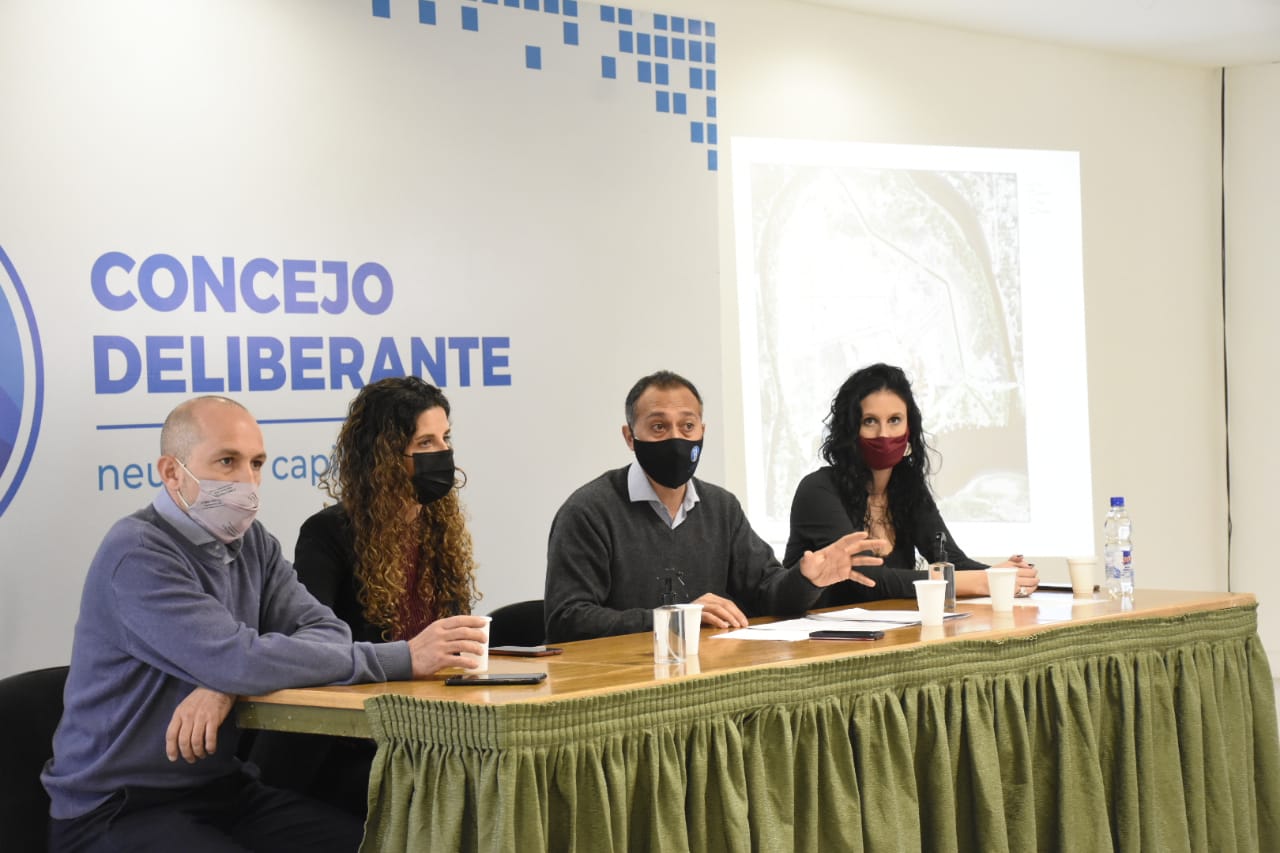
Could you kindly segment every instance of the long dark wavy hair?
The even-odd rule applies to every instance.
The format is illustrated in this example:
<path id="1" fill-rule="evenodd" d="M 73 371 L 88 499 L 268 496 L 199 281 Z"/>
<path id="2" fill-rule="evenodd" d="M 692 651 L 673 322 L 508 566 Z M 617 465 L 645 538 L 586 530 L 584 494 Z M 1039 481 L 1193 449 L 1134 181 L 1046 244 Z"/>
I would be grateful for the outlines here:
<path id="1" fill-rule="evenodd" d="M 825 422 L 826 432 L 821 448 L 821 456 L 834 470 L 837 488 L 843 504 L 856 529 L 863 529 L 872 472 L 862 453 L 858 440 L 862 415 L 862 400 L 876 391 L 889 391 L 901 398 L 906 405 L 909 434 L 909 454 L 893 469 L 887 488 L 889 518 L 908 524 L 914 519 L 930 494 L 931 456 L 932 450 L 925 440 L 921 415 L 905 373 L 899 367 L 878 363 L 860 369 L 848 377 L 836 394 Z"/>
<path id="2" fill-rule="evenodd" d="M 354 530 L 358 598 L 370 623 L 380 626 L 385 639 L 408 639 L 402 602 L 407 595 L 418 596 L 426 612 L 442 617 L 468 613 L 479 594 L 476 589 L 473 546 L 456 488 L 435 502 L 422 507 L 415 518 L 406 517 L 405 506 L 417 500 L 404 455 L 422 412 L 439 406 L 449 416 L 450 406 L 441 390 L 417 377 L 390 377 L 365 386 L 353 400 L 333 451 L 331 468 L 320 482 L 329 495 L 342 503 Z M 416 589 L 408 589 L 408 565 L 411 558 L 419 568 Z"/>

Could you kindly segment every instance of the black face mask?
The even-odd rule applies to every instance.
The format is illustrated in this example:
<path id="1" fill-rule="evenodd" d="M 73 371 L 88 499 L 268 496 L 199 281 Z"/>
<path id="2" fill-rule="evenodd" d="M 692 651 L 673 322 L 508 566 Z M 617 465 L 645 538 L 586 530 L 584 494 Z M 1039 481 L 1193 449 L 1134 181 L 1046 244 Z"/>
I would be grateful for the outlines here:
<path id="1" fill-rule="evenodd" d="M 656 482 L 670 489 L 675 489 L 685 484 L 695 473 L 701 454 L 702 440 L 693 441 L 679 438 L 671 438 L 654 442 L 643 441 L 633 438 L 634 451 L 638 462 L 646 474 Z"/>
<path id="2" fill-rule="evenodd" d="M 412 454 L 414 469 L 412 480 L 419 503 L 425 505 L 432 503 L 444 497 L 453 488 L 455 480 L 454 452 L 450 449 L 436 452 L 421 452 Z"/>

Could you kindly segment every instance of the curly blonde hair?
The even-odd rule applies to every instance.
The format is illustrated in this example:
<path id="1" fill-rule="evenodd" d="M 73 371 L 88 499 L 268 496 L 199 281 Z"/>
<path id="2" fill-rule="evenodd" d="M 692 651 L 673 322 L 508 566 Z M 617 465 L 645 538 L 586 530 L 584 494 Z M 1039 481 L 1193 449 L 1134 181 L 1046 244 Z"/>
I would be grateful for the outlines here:
<path id="1" fill-rule="evenodd" d="M 423 411 L 438 407 L 450 414 L 449 402 L 439 389 L 417 377 L 391 377 L 365 386 L 350 404 L 348 416 L 338 435 L 330 469 L 320 482 L 331 498 L 341 501 L 354 531 L 358 598 L 368 622 L 381 627 L 384 639 L 406 639 L 413 627 L 407 624 L 404 602 L 411 595 L 435 618 L 469 613 L 473 603 L 481 597 L 476 587 L 472 541 L 456 489 L 465 483 L 464 476 L 446 496 L 423 507 L 412 519 L 404 509 L 417 500 L 412 478 L 404 462 L 405 450 L 416 432 L 418 418 Z M 410 590 L 407 567 L 418 566 L 417 583 Z"/>

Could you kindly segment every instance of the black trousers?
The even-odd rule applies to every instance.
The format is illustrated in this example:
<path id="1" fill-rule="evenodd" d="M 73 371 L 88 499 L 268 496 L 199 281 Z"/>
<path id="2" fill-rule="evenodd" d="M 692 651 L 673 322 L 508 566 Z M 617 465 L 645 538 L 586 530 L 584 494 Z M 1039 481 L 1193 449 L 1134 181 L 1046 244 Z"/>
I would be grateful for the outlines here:
<path id="1" fill-rule="evenodd" d="M 363 820 L 367 812 L 367 794 L 371 764 L 376 750 L 373 742 L 368 740 L 276 731 L 257 731 L 248 760 L 260 769 L 260 780 L 271 786 L 300 793 L 345 810 Z"/>
<path id="2" fill-rule="evenodd" d="M 178 790 L 128 788 L 118 792 L 103 805 L 77 819 L 50 820 L 50 853 L 173 853 L 226 853 L 248 851 L 279 853 L 331 851 L 335 853 L 355 853 L 362 839 L 363 827 L 359 819 L 293 792 L 272 788 L 243 773 L 236 773 L 197 788 Z"/>

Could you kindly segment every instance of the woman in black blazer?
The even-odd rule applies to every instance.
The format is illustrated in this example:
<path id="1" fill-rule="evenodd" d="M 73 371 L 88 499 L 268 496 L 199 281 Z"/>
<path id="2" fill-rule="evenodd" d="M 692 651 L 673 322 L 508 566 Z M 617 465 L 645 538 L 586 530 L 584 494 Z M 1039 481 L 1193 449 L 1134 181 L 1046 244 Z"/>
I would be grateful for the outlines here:
<path id="1" fill-rule="evenodd" d="M 373 642 L 408 640 L 441 618 L 469 613 L 477 597 L 472 543 L 458 493 L 466 478 L 454 465 L 447 399 L 439 389 L 417 377 L 393 377 L 365 386 L 353 401 L 334 448 L 330 469 L 320 482 L 335 503 L 304 521 L 296 544 L 294 563 L 300 582 L 350 626 L 354 639 Z M 262 733 L 256 740 L 250 758 L 260 766 L 264 782 L 301 791 L 363 816 L 373 745 L 365 740 Z"/>
<path id="2" fill-rule="evenodd" d="M 819 550 L 847 534 L 863 530 L 890 543 L 880 567 L 864 567 L 861 572 L 876 581 L 875 588 L 843 581 L 825 589 L 817 607 L 843 605 L 875 599 L 916 597 L 912 581 L 927 577 L 927 572 L 914 570 L 917 551 L 930 563 L 944 556 L 956 566 L 956 595 L 984 595 L 988 593 L 983 564 L 967 557 L 951 536 L 931 495 L 929 449 L 923 437 L 922 418 L 904 371 L 888 364 L 875 364 L 852 373 L 833 398 L 821 452 L 828 465 L 806 476 L 797 487 L 791 510 L 789 538 L 783 564 L 790 565 L 807 551 Z M 999 565 L 1019 568 L 1017 586 L 1027 595 L 1039 584 L 1036 569 L 1019 554 Z"/>

